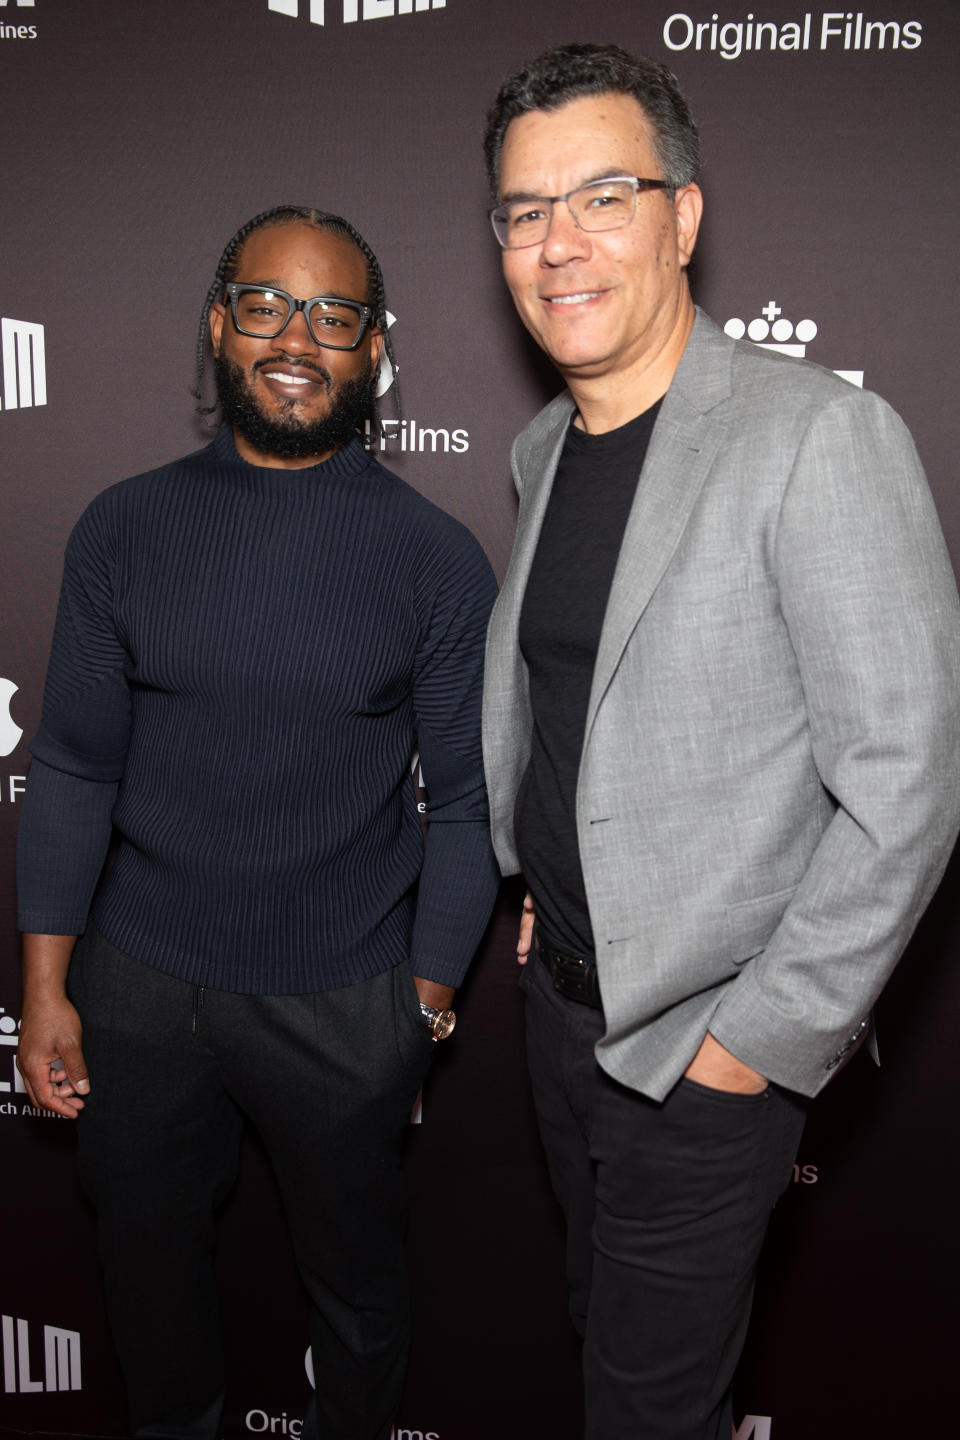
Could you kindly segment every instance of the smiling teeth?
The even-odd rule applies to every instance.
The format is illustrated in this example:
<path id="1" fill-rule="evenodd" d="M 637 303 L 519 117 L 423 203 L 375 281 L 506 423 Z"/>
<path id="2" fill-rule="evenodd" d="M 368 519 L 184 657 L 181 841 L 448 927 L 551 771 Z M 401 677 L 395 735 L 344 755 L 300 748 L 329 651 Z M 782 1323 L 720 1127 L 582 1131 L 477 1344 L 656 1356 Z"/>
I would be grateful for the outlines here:
<path id="1" fill-rule="evenodd" d="M 314 383 L 307 377 L 295 376 L 277 372 L 265 372 L 265 378 L 271 379 L 286 384 L 304 385 Z"/>
<path id="2" fill-rule="evenodd" d="M 571 305 L 583 303 L 596 297 L 600 292 L 583 292 L 578 294 L 552 297 L 550 303 L 562 305 Z"/>

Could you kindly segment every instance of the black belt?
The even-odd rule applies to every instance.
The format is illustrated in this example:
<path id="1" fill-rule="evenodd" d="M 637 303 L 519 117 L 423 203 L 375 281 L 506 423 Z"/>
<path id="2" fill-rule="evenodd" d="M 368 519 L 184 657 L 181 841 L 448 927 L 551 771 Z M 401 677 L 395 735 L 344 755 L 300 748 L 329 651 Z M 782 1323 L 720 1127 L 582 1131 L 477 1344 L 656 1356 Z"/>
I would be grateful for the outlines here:
<path id="1" fill-rule="evenodd" d="M 545 941 L 538 927 L 535 932 L 534 944 L 537 955 L 549 973 L 555 990 L 566 998 L 598 1010 L 602 1009 L 596 961 L 568 956 L 557 951 Z"/>

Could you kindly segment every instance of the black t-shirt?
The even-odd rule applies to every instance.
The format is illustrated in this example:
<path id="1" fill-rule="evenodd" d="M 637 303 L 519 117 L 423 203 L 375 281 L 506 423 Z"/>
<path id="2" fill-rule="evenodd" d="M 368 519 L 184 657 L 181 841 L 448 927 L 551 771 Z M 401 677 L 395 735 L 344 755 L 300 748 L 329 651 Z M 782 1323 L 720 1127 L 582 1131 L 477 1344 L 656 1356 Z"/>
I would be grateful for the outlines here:
<path id="1" fill-rule="evenodd" d="M 519 631 L 520 646 L 529 671 L 533 729 L 531 757 L 517 797 L 515 821 L 520 863 L 535 903 L 538 920 L 557 950 L 580 956 L 593 955 L 593 937 L 578 850 L 575 799 L 587 708 L 601 629 L 624 530 L 659 407 L 659 401 L 641 415 L 613 431 L 593 436 L 570 425 L 561 455 L 523 601 Z"/>

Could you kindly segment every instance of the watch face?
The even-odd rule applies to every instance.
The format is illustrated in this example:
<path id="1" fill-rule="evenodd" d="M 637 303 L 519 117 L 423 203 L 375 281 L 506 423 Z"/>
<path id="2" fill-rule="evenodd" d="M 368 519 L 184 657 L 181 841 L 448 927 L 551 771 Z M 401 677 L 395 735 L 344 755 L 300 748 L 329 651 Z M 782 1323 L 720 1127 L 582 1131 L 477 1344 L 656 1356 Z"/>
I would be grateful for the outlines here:
<path id="1" fill-rule="evenodd" d="M 455 1012 L 448 1009 L 437 1013 L 433 1023 L 433 1030 L 434 1038 L 438 1041 L 446 1039 L 453 1032 L 456 1022 Z"/>

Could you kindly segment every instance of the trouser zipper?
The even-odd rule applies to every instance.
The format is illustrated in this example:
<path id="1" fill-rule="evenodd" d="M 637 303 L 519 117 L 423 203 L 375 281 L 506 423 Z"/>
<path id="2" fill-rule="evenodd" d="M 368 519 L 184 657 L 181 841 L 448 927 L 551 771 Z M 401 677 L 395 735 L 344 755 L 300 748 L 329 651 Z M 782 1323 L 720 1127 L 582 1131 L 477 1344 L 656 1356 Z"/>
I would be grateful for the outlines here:
<path id="1" fill-rule="evenodd" d="M 204 986 L 195 986 L 193 997 L 192 1024 L 191 1034 L 195 1036 L 197 1033 L 199 1012 L 203 1009 L 204 1003 Z"/>

